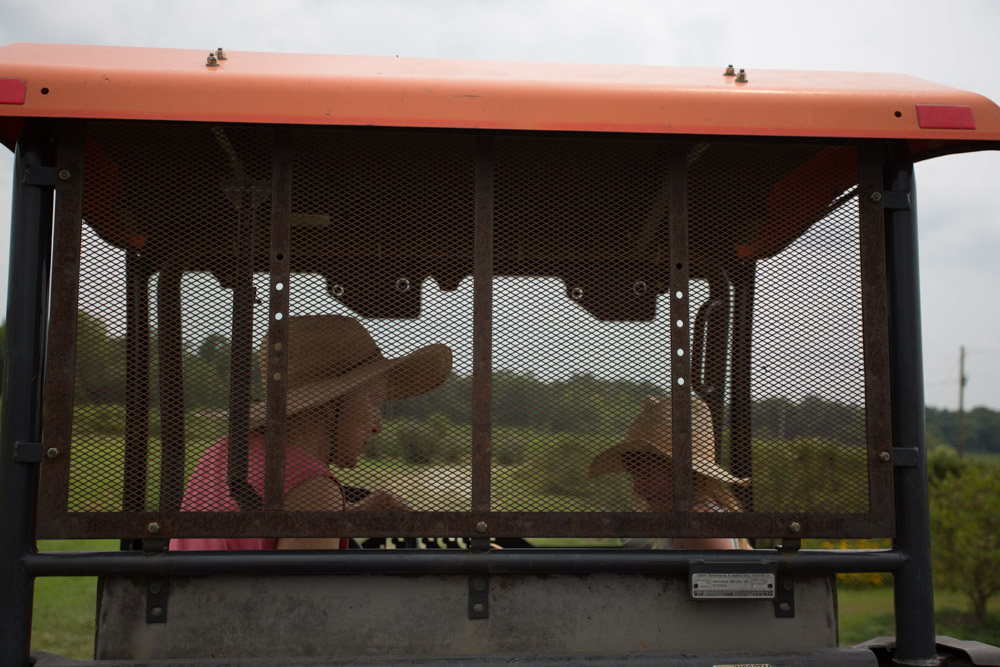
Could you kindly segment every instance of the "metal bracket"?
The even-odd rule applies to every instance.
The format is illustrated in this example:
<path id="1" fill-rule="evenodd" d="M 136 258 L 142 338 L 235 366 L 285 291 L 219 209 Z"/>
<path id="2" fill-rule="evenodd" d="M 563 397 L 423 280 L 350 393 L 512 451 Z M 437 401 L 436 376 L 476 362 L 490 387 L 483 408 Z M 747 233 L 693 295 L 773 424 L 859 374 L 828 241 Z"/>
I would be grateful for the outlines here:
<path id="1" fill-rule="evenodd" d="M 892 462 L 895 467 L 917 467 L 919 464 L 919 450 L 915 447 L 892 447 Z"/>
<path id="2" fill-rule="evenodd" d="M 489 618 L 489 575 L 485 573 L 470 575 L 469 580 L 469 607 L 468 611 L 469 619 L 485 619 Z"/>
<path id="3" fill-rule="evenodd" d="M 473 574 L 469 576 L 469 600 L 468 613 L 470 619 L 489 619 L 489 575 L 486 571 L 480 574 Z M 473 537 L 468 540 L 471 552 L 486 558 L 490 548 L 490 537 Z"/>
<path id="4" fill-rule="evenodd" d="M 166 623 L 167 619 L 167 601 L 168 579 L 156 577 L 147 579 L 146 594 L 146 624 L 159 623 Z"/>
<path id="5" fill-rule="evenodd" d="M 883 191 L 881 199 L 883 209 L 890 210 L 911 210 L 910 194 L 907 192 Z"/>
<path id="6" fill-rule="evenodd" d="M 28 167 L 23 174 L 22 181 L 23 185 L 42 187 L 55 187 L 57 184 L 57 171 L 55 167 L 39 167 Z"/>
<path id="7" fill-rule="evenodd" d="M 162 553 L 168 551 L 169 543 L 169 539 L 141 539 L 143 552 L 148 555 L 152 555 Z"/>
<path id="8" fill-rule="evenodd" d="M 794 585 L 794 576 L 787 573 L 778 573 L 775 591 L 774 604 L 776 618 L 794 618 L 795 614 Z"/>
<path id="9" fill-rule="evenodd" d="M 782 539 L 781 545 L 778 545 L 777 549 L 782 552 L 798 552 L 801 548 L 801 539 L 795 538 L 790 538 L 786 539 Z"/>
<path id="10" fill-rule="evenodd" d="M 42 443 L 25 442 L 15 441 L 13 448 L 13 461 L 19 463 L 41 463 L 43 456 L 42 447 Z"/>

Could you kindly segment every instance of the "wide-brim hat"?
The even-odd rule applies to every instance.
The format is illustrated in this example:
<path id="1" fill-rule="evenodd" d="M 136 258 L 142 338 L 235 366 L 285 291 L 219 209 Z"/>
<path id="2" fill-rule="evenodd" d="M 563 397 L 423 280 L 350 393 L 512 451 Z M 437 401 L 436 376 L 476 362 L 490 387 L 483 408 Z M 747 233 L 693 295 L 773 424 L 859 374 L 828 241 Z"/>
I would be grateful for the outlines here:
<path id="1" fill-rule="evenodd" d="M 672 461 L 672 412 L 670 397 L 648 396 L 638 414 L 627 428 L 624 441 L 599 454 L 591 463 L 589 473 L 591 477 L 618 472 L 626 472 L 622 459 L 622 455 L 628 452 L 650 452 L 658 454 Z M 747 484 L 751 479 L 737 477 L 717 464 L 715 460 L 715 450 L 711 416 L 708 406 L 699 397 L 691 396 L 691 444 L 693 472 L 718 481 L 739 485 Z"/>
<path id="2" fill-rule="evenodd" d="M 366 328 L 354 318 L 340 315 L 294 316 L 288 319 L 286 389 L 286 414 L 291 415 L 338 398 L 380 376 L 386 378 L 386 401 L 408 398 L 426 393 L 442 385 L 452 371 L 452 351 L 447 345 L 431 344 L 395 358 L 386 358 Z M 273 345 L 265 338 L 261 345 L 260 362 L 266 378 L 268 355 L 282 353 L 277 344 Z M 250 406 L 250 422 L 256 426 L 266 420 L 266 400 Z"/>

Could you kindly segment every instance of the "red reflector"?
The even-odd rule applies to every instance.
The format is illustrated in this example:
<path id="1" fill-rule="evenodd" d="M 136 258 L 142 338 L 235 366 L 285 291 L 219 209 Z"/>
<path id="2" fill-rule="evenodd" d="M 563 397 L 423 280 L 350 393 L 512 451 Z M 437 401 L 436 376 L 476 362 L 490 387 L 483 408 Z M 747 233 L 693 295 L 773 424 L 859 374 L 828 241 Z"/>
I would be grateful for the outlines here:
<path id="1" fill-rule="evenodd" d="M 958 105 L 925 105 L 917 104 L 916 109 L 919 128 L 927 129 L 976 129 L 973 111 L 970 106 Z"/>
<path id="2" fill-rule="evenodd" d="M 9 104 L 24 105 L 26 93 L 26 85 L 18 79 L 10 78 L 0 78 L 0 104 Z"/>

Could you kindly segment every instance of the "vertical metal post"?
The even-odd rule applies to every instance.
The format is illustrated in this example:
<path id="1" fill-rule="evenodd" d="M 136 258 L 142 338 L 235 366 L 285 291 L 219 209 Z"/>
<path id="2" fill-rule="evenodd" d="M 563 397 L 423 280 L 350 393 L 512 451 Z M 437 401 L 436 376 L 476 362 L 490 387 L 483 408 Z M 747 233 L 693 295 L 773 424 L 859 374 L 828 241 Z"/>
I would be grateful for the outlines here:
<path id="1" fill-rule="evenodd" d="M 149 419 L 150 397 L 149 386 L 150 364 L 149 289 L 150 271 L 144 258 L 137 250 L 126 250 L 126 351 L 125 444 L 123 486 L 123 510 L 130 512 L 145 511 L 149 431 Z"/>
<path id="2" fill-rule="evenodd" d="M 231 201 L 236 204 L 239 212 L 236 234 L 236 249 L 233 267 L 235 279 L 232 298 L 232 311 L 229 406 L 228 460 L 227 466 L 228 484 L 231 497 L 237 501 L 241 511 L 257 511 L 263 508 L 263 499 L 249 482 L 249 454 L 251 387 L 253 352 L 252 348 L 253 314 L 256 294 L 253 282 L 253 258 L 255 223 L 254 211 L 258 203 L 254 184 L 244 179 L 228 188 Z M 262 191 L 269 192 L 269 186 Z"/>
<path id="3" fill-rule="evenodd" d="M 22 559 L 35 550 L 35 521 L 37 509 L 38 464 L 15 461 L 13 455 L 15 442 L 40 442 L 42 379 L 52 227 L 52 185 L 28 185 L 30 171 L 52 166 L 47 126 L 27 126 L 22 133 L 15 152 L 6 327 L 6 350 L 3 384 L 3 409 L 0 427 L 0 517 L 0 598 L 4 605 L 4 619 L 0 626 L 0 664 L 18 667 L 29 664 L 33 590 L 33 579 L 22 565 Z"/>
<path id="4" fill-rule="evenodd" d="M 889 346 L 892 422 L 896 446 L 914 447 L 918 449 L 918 465 L 914 467 L 899 466 L 895 469 L 896 547 L 907 555 L 907 565 L 895 575 L 895 606 L 897 649 L 895 661 L 902 664 L 922 665 L 935 663 L 936 659 L 926 456 L 920 307 L 916 197 L 912 160 L 905 144 L 891 144 L 885 164 L 884 183 L 890 191 L 908 193 L 910 202 L 909 210 L 885 210 L 886 252 L 889 311 Z"/>
<path id="5" fill-rule="evenodd" d="M 493 137 L 485 134 L 477 137 L 475 163 L 475 242 L 473 325 L 473 431 L 472 510 L 476 512 L 489 512 L 491 503 L 491 412 L 492 390 L 492 322 L 493 230 L 494 186 Z"/>
<path id="6" fill-rule="evenodd" d="M 691 512 L 693 504 L 693 484 L 691 438 L 691 394 L 692 376 L 690 363 L 692 340 L 690 332 L 692 324 L 689 320 L 689 276 L 687 182 L 687 144 L 672 145 L 669 158 L 670 284 L 670 337 L 668 353 L 670 357 L 671 379 L 670 394 L 671 398 L 673 467 L 673 508 L 675 512 Z M 677 354 L 677 350 L 683 350 L 683 357 Z"/>
<path id="7" fill-rule="evenodd" d="M 158 356 L 160 394 L 161 448 L 159 510 L 173 512 L 180 511 L 184 472 L 184 444 L 185 440 L 184 383 L 181 296 L 183 271 L 179 258 L 170 258 L 161 269 L 157 286 Z"/>
<path id="8" fill-rule="evenodd" d="M 752 418 L 751 379 L 753 317 L 756 271 L 756 260 L 737 260 L 729 274 L 734 292 L 731 384 L 730 448 L 733 474 L 739 477 L 752 477 Z M 752 485 L 733 489 L 744 511 L 753 511 Z"/>
<path id="9" fill-rule="evenodd" d="M 288 318 L 289 308 L 290 253 L 293 146 L 293 134 L 290 128 L 281 125 L 274 132 L 272 176 L 269 319 L 266 350 L 262 350 L 267 368 L 264 384 L 267 389 L 266 443 L 265 462 L 265 488 L 263 506 L 264 510 L 278 510 L 282 508 L 284 495 L 285 459 Z M 278 313 L 284 314 L 280 320 L 275 317 Z"/>

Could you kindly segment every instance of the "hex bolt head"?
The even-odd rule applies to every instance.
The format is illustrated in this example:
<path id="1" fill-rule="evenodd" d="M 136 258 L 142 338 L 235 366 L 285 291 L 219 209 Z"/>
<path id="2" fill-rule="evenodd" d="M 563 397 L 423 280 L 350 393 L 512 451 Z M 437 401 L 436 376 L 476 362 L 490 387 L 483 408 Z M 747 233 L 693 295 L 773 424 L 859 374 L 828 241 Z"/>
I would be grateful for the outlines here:
<path id="1" fill-rule="evenodd" d="M 46 454 L 49 459 L 54 459 L 60 454 L 59 449 L 52 447 L 47 450 Z"/>
<path id="2" fill-rule="evenodd" d="M 158 583 L 152 583 L 149 588 L 149 592 L 153 594 L 158 594 L 160 593 L 162 589 L 160 584 Z"/>
<path id="3" fill-rule="evenodd" d="M 488 527 L 486 523 L 481 521 L 479 522 L 478 522 L 476 526 L 476 530 L 481 533 L 483 533 L 487 531 Z"/>
<path id="4" fill-rule="evenodd" d="M 206 66 L 211 67 L 216 67 L 220 66 L 217 56 L 216 52 L 210 52 L 207 57 Z"/>
<path id="5" fill-rule="evenodd" d="M 227 59 L 227 55 L 225 51 L 222 47 L 218 47 L 216 51 L 216 56 L 218 60 L 225 60 Z"/>
<path id="6" fill-rule="evenodd" d="M 730 63 L 726 68 L 724 72 L 724 76 L 735 76 L 736 74 L 734 66 Z"/>
<path id="7" fill-rule="evenodd" d="M 882 197 L 882 193 L 880 192 L 873 192 L 870 196 L 871 201 L 876 202 L 877 202 L 881 201 Z"/>
<path id="8" fill-rule="evenodd" d="M 61 180 L 66 181 L 71 178 L 71 171 L 64 169 L 58 172 L 58 176 Z"/>
<path id="9" fill-rule="evenodd" d="M 879 455 L 879 457 L 880 461 L 885 462 L 889 462 L 891 459 L 891 454 L 887 451 L 882 451 Z"/>
<path id="10" fill-rule="evenodd" d="M 800 532 L 801 528 L 801 526 L 799 522 L 792 522 L 789 527 L 789 528 L 792 533 L 796 533 Z"/>
<path id="11" fill-rule="evenodd" d="M 747 82 L 748 78 L 745 69 L 741 68 L 735 80 L 738 82 Z"/>
<path id="12" fill-rule="evenodd" d="M 149 533 L 155 534 L 155 533 L 159 532 L 160 528 L 159 524 L 155 522 L 149 523 L 147 528 Z"/>
<path id="13" fill-rule="evenodd" d="M 475 579 L 473 582 L 473 588 L 477 591 L 481 591 L 485 590 L 486 586 L 485 581 L 481 579 Z"/>

